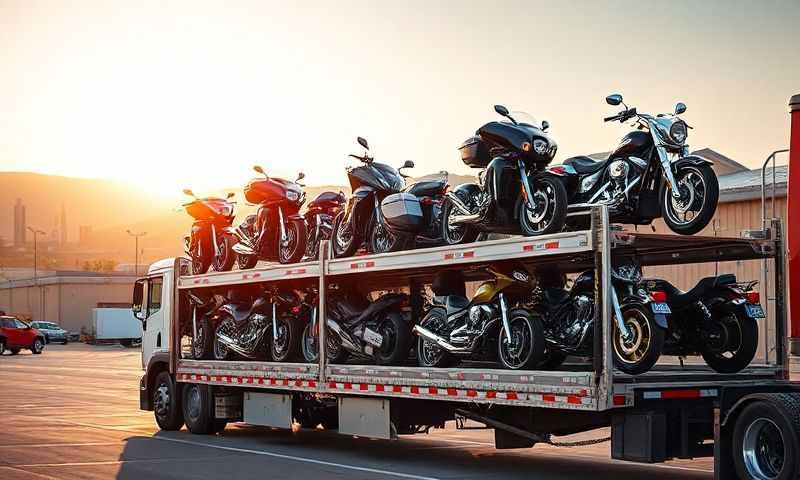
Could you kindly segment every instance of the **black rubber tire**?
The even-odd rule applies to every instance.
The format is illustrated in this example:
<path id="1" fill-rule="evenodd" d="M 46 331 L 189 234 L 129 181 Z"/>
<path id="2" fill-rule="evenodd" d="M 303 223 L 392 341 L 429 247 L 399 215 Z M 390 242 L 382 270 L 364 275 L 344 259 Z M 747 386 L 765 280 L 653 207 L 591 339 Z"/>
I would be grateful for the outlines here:
<path id="1" fill-rule="evenodd" d="M 50 343 L 50 340 L 49 335 L 45 335 L 45 343 L 46 345 Z"/>
<path id="2" fill-rule="evenodd" d="M 301 350 L 303 358 L 306 363 L 318 363 L 318 347 L 315 352 L 315 348 L 310 345 L 309 337 L 311 334 L 311 323 L 309 322 L 304 326 L 301 338 Z"/>
<path id="3" fill-rule="evenodd" d="M 335 353 L 330 343 L 328 345 L 326 352 L 326 361 L 330 364 L 341 364 L 348 358 L 349 354 L 341 344 L 340 340 L 338 338 L 331 340 L 329 336 L 325 342 L 335 342 L 333 343 L 339 347 L 335 349 Z M 307 349 L 305 346 L 301 345 L 301 350 L 303 358 L 307 363 L 318 363 L 318 352 L 313 352 Z M 311 334 L 311 324 L 309 321 L 304 327 L 301 339 L 301 342 L 306 342 L 306 338 Z M 328 330 L 326 335 L 330 336 L 334 336 L 336 335 Z"/>
<path id="4" fill-rule="evenodd" d="M 36 338 L 31 346 L 31 352 L 36 355 L 43 353 L 46 344 L 45 341 L 43 337 L 36 337 Z"/>
<path id="5" fill-rule="evenodd" d="M 718 354 L 718 352 L 711 351 L 707 342 L 703 342 L 703 349 L 701 353 L 705 361 L 711 368 L 720 373 L 736 373 L 747 367 L 753 359 L 758 349 L 759 330 L 757 321 L 745 314 L 743 306 L 739 305 L 720 313 L 726 315 L 734 315 L 741 330 L 741 347 L 730 357 L 724 357 Z M 719 318 L 716 312 L 712 311 L 712 315 L 715 319 Z"/>
<path id="6" fill-rule="evenodd" d="M 540 231 L 536 231 L 534 226 L 530 224 L 530 220 L 526 214 L 527 203 L 525 198 L 521 196 L 518 201 L 517 208 L 521 233 L 526 236 L 535 236 L 561 232 L 564 228 L 566 220 L 568 205 L 568 198 L 565 186 L 561 181 L 554 177 L 550 176 L 544 176 L 535 180 L 533 187 L 535 191 L 543 186 L 550 187 L 553 191 L 553 209 L 550 222 L 545 228 Z"/>
<path id="7" fill-rule="evenodd" d="M 191 267 L 193 275 L 198 275 L 206 273 L 209 269 L 212 263 L 213 255 L 211 254 L 212 248 L 210 241 L 204 239 L 198 241 L 202 242 L 201 249 L 205 253 L 199 256 L 193 253 L 191 255 Z"/>
<path id="8" fill-rule="evenodd" d="M 13 348 L 9 348 L 9 352 L 10 351 L 12 355 L 16 355 L 20 353 L 21 349 L 18 347 L 11 347 Z"/>
<path id="9" fill-rule="evenodd" d="M 694 165 L 687 165 L 682 168 L 694 168 L 702 176 L 707 188 L 705 204 L 696 217 L 689 223 L 685 225 L 681 225 L 677 224 L 663 211 L 666 207 L 667 197 L 670 193 L 666 182 L 663 183 L 659 196 L 660 204 L 662 209 L 662 217 L 665 223 L 673 232 L 684 235 L 692 235 L 700 231 L 707 226 L 714 216 L 717 207 L 719 195 L 719 187 L 717 177 L 711 166 L 707 165 L 698 166 Z M 680 176 L 680 172 L 676 172 L 676 178 Z"/>
<path id="10" fill-rule="evenodd" d="M 254 268 L 257 264 L 259 259 L 257 255 L 246 255 L 236 253 L 236 260 L 239 270 L 245 270 Z"/>
<path id="11" fill-rule="evenodd" d="M 217 324 L 214 328 L 214 333 L 211 340 L 211 356 L 215 360 L 221 361 L 230 360 L 235 354 L 228 348 L 221 344 L 217 337 L 217 332 L 226 320 L 230 320 L 235 326 L 235 321 L 230 317 L 225 316 L 218 320 Z M 216 348 L 219 344 L 222 348 Z M 224 356 L 222 353 L 224 350 Z"/>
<path id="12" fill-rule="evenodd" d="M 427 357 L 425 353 L 426 344 L 429 343 L 423 337 L 418 335 L 417 338 L 416 353 L 418 365 L 422 367 L 435 368 L 445 368 L 450 367 L 457 363 L 457 359 L 451 354 L 445 350 L 440 348 L 436 353 L 439 357 L 435 358 Z M 419 325 L 441 336 L 446 333 L 439 328 L 434 328 L 434 325 L 440 325 L 445 322 L 447 317 L 445 308 L 441 307 L 434 307 L 427 311 Z"/>
<path id="13" fill-rule="evenodd" d="M 212 322 L 208 315 L 203 315 L 200 319 L 197 326 L 199 340 L 192 337 L 192 358 L 198 360 L 210 358 L 213 347 L 214 330 Z"/>
<path id="14" fill-rule="evenodd" d="M 334 258 L 341 258 L 352 257 L 360 247 L 363 241 L 358 233 L 359 232 L 354 232 L 351 240 L 347 246 L 343 247 L 338 244 L 337 237 L 340 227 L 345 215 L 345 211 L 341 211 L 336 216 L 333 223 L 331 238 L 331 250 Z"/>
<path id="15" fill-rule="evenodd" d="M 285 328 L 288 335 L 288 346 L 281 351 L 277 351 L 277 343 L 274 337 L 270 343 L 270 355 L 273 361 L 278 362 L 291 362 L 295 361 L 301 356 L 302 326 L 300 319 L 296 317 L 284 314 L 278 317 L 278 329 Z"/>
<path id="16" fill-rule="evenodd" d="M 237 254 L 231 249 L 236 242 L 236 239 L 231 236 L 226 234 L 222 238 L 221 244 L 219 245 L 220 249 L 224 254 L 220 256 L 217 251 L 213 257 L 212 268 L 215 271 L 230 271 L 237 259 Z"/>
<path id="17" fill-rule="evenodd" d="M 395 337 L 391 349 L 387 350 L 383 347 L 375 349 L 373 357 L 377 365 L 401 365 L 408 359 L 411 342 L 411 333 L 408 323 L 400 312 L 390 311 L 384 314 L 377 327 L 380 334 L 384 336 L 384 343 L 387 340 L 384 332 L 388 331 L 393 333 Z"/>
<path id="18" fill-rule="evenodd" d="M 546 347 L 542 323 L 540 317 L 523 308 L 515 308 L 508 312 L 508 318 L 511 330 L 514 331 L 517 322 L 521 320 L 526 323 L 526 328 L 531 335 L 530 342 L 530 353 L 520 364 L 511 364 L 508 359 L 503 353 L 505 350 L 505 336 L 502 332 L 498 334 L 498 361 L 503 368 L 515 370 L 525 370 L 534 369 L 542 360 L 545 354 Z"/>
<path id="19" fill-rule="evenodd" d="M 213 417 L 212 404 L 212 396 L 209 390 L 209 386 L 202 384 L 185 384 L 182 390 L 182 402 L 184 422 L 191 433 L 204 435 L 215 433 L 214 428 L 215 419 Z"/>
<path id="20" fill-rule="evenodd" d="M 736 419 L 733 430 L 731 451 L 733 458 L 734 468 L 739 478 L 744 479 L 758 477 L 750 472 L 751 466 L 762 466 L 762 470 L 767 476 L 782 480 L 796 479 L 800 474 L 800 445 L 798 445 L 798 432 L 800 432 L 800 397 L 796 394 L 779 393 L 765 395 L 764 399 L 757 400 L 745 407 Z M 763 456 L 763 450 L 748 457 L 745 456 L 745 440 L 756 432 L 749 433 L 749 428 L 758 428 L 758 424 L 767 425 L 764 420 L 771 423 L 774 429 L 770 429 L 773 434 L 777 432 L 780 436 L 783 449 L 783 460 L 781 468 L 767 473 L 763 467 L 769 464 Z"/>
<path id="21" fill-rule="evenodd" d="M 348 352 L 341 343 L 341 340 L 332 331 L 327 331 L 328 338 L 326 340 L 327 344 L 326 349 L 326 359 L 329 364 L 341 364 L 345 362 L 349 356 Z"/>
<path id="22" fill-rule="evenodd" d="M 632 375 L 636 375 L 644 373 L 648 371 L 656 364 L 662 353 L 665 339 L 665 330 L 657 324 L 654 317 L 649 311 L 649 307 L 642 304 L 634 303 L 620 306 L 624 318 L 628 318 L 628 313 L 636 311 L 646 319 L 649 326 L 651 338 L 649 347 L 643 356 L 639 361 L 633 362 L 625 361 L 617 351 L 617 337 L 616 318 L 613 319 L 615 327 L 612 342 L 615 367 L 624 373 Z"/>
<path id="23" fill-rule="evenodd" d="M 390 231 L 384 227 L 379 225 L 378 222 L 377 216 L 373 214 L 371 218 L 367 236 L 368 236 L 367 243 L 369 253 L 378 254 L 406 250 L 411 238 L 411 235 L 401 235 Z M 376 236 L 376 232 L 379 228 L 386 231 L 386 232 L 391 238 L 384 247 L 379 245 Z"/>
<path id="24" fill-rule="evenodd" d="M 167 371 L 162 371 L 156 377 L 154 384 L 153 398 L 154 414 L 157 423 L 162 430 L 171 431 L 180 430 L 184 423 L 183 419 L 182 400 L 179 386 L 174 383 L 172 377 Z M 169 399 L 162 411 L 158 404 L 160 393 L 159 389 L 163 386 L 166 390 Z"/>
<path id="25" fill-rule="evenodd" d="M 460 239 L 457 241 L 451 238 L 447 221 L 454 206 L 453 202 L 449 198 L 445 197 L 442 204 L 441 211 L 441 230 L 440 234 L 445 245 L 458 245 L 476 242 L 481 232 L 473 225 L 467 224 L 463 224 L 464 232 Z"/>
<path id="26" fill-rule="evenodd" d="M 567 359 L 568 355 L 560 351 L 550 349 L 546 349 L 545 354 L 541 362 L 537 365 L 537 369 L 548 370 L 555 370 L 559 369 L 566 359 Z"/>
<path id="27" fill-rule="evenodd" d="M 224 419 L 214 419 L 212 425 L 213 433 L 217 434 L 222 433 L 225 429 L 228 423 L 228 420 Z"/>
<path id="28" fill-rule="evenodd" d="M 293 243 L 290 243 L 286 252 L 279 246 L 277 252 L 279 263 L 284 264 L 291 264 L 299 262 L 305 253 L 306 247 L 307 234 L 305 222 L 302 218 L 291 218 L 287 223 L 287 236 L 294 239 Z"/>
<path id="29" fill-rule="evenodd" d="M 2 356 L 7 348 L 6 347 L 6 339 L 4 338 L 0 338 L 0 356 Z"/>

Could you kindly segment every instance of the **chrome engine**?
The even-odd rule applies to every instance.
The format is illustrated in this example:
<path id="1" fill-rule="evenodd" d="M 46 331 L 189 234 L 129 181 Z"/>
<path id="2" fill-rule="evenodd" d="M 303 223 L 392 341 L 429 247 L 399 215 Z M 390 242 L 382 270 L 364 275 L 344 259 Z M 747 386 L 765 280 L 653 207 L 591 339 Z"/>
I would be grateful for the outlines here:
<path id="1" fill-rule="evenodd" d="M 250 358 L 255 358 L 259 351 L 259 347 L 271 323 L 270 319 L 266 316 L 262 314 L 254 313 L 248 319 L 236 324 L 232 321 L 231 324 L 236 325 L 232 328 L 223 328 L 222 324 L 217 330 L 216 335 L 220 342 L 233 351 L 243 356 Z"/>
<path id="2" fill-rule="evenodd" d="M 553 320 L 546 328 L 549 339 L 566 349 L 578 349 L 583 345 L 593 323 L 594 317 L 594 303 L 593 298 L 585 295 L 580 295 L 575 297 L 572 301 L 564 305 L 552 316 Z"/>

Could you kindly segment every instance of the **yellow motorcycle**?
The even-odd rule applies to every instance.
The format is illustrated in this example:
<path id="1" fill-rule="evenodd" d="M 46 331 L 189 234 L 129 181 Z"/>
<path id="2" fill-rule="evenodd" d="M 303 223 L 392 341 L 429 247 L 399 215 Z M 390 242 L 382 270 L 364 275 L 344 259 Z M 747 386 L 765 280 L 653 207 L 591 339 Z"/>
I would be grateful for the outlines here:
<path id="1" fill-rule="evenodd" d="M 541 320 L 534 312 L 522 307 L 529 299 L 534 286 L 534 279 L 522 265 L 497 265 L 487 268 L 493 278 L 480 285 L 471 299 L 450 292 L 460 290 L 457 284 L 460 273 L 451 272 L 446 286 L 450 294 L 434 296 L 431 304 L 420 323 L 412 329 L 418 337 L 417 355 L 420 366 L 429 367 L 448 367 L 465 358 L 473 360 L 498 360 L 505 368 L 518 370 L 534 368 L 544 357 L 546 348 Z M 434 281 L 434 294 L 438 290 Z"/>

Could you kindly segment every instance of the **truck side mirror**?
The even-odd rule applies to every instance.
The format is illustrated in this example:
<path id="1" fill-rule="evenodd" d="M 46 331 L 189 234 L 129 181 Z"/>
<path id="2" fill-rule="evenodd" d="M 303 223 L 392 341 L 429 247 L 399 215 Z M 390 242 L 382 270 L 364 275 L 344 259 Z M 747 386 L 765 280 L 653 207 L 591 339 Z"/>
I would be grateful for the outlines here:
<path id="1" fill-rule="evenodd" d="M 141 321 L 145 321 L 145 317 L 143 313 L 144 289 L 145 279 L 140 279 L 135 282 L 134 286 L 132 306 L 132 310 L 134 317 Z"/>

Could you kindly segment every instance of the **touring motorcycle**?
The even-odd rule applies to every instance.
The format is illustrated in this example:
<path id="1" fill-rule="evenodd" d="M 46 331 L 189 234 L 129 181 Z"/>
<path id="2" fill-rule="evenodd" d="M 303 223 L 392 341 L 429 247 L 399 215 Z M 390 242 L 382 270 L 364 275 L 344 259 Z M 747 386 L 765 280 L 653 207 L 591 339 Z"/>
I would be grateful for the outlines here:
<path id="1" fill-rule="evenodd" d="M 748 366 L 757 352 L 759 333 L 757 319 L 765 317 L 760 301 L 760 293 L 753 289 L 758 282 L 738 282 L 734 274 L 724 274 L 719 276 L 702 278 L 690 291 L 683 292 L 665 280 L 659 279 L 647 279 L 642 282 L 649 288 L 666 292 L 666 301 L 673 313 L 669 318 L 669 330 L 664 349 L 666 354 L 684 356 L 700 354 L 711 368 L 720 373 L 735 373 Z"/>
<path id="2" fill-rule="evenodd" d="M 283 264 L 296 263 L 301 259 L 306 250 L 305 242 L 307 237 L 305 220 L 298 212 L 305 199 L 305 194 L 298 182 L 305 176 L 301 173 L 295 182 L 268 176 L 260 166 L 255 166 L 254 170 L 265 177 L 252 179 L 244 189 L 245 197 L 249 203 L 258 205 L 257 213 L 250 215 L 236 228 L 230 227 L 226 230 L 236 236 L 237 242 L 233 248 L 237 255 L 237 262 L 240 269 L 249 269 L 255 267 L 259 259 L 271 261 L 276 259 Z"/>
<path id="3" fill-rule="evenodd" d="M 568 225 L 572 228 L 585 228 L 589 221 L 586 213 L 590 207 L 603 204 L 610 206 L 611 221 L 641 225 L 650 224 L 654 218 L 663 217 L 668 227 L 676 233 L 690 235 L 702 230 L 714 216 L 718 199 L 718 182 L 710 161 L 697 155 L 690 155 L 686 142 L 689 126 L 678 116 L 686 111 L 685 103 L 677 103 L 673 114 L 652 115 L 640 113 L 624 104 L 621 95 L 616 94 L 606 97 L 607 104 L 624 106 L 624 111 L 603 120 L 624 122 L 633 119 L 638 130 L 628 133 L 606 160 L 598 161 L 586 156 L 573 157 L 564 161 L 562 165 L 553 167 L 564 179 L 569 199 Z"/>
<path id="4" fill-rule="evenodd" d="M 351 355 L 362 358 L 370 359 L 379 365 L 400 365 L 408 358 L 411 336 L 408 316 L 403 310 L 403 306 L 409 301 L 406 294 L 386 293 L 373 301 L 351 288 L 332 287 L 328 292 L 329 297 L 326 304 L 327 315 L 326 324 L 326 357 L 329 363 L 342 363 Z M 308 362 L 316 362 L 318 358 L 319 344 L 318 340 L 319 322 L 314 307 L 311 319 L 304 331 L 302 342 L 304 358 Z M 317 297 L 306 299 L 306 304 L 315 306 Z"/>
<path id="5" fill-rule="evenodd" d="M 612 267 L 611 274 L 612 283 L 611 296 L 614 329 L 612 341 L 613 356 L 616 367 L 625 373 L 634 375 L 648 372 L 662 355 L 668 326 L 667 319 L 670 309 L 665 300 L 666 296 L 663 291 L 644 289 L 640 283 L 641 271 L 633 261 L 626 261 Z M 595 312 L 595 274 L 593 270 L 581 273 L 575 278 L 571 288 L 566 290 L 566 276 L 555 266 L 546 266 L 537 269 L 538 282 L 534 297 L 534 309 L 542 316 L 546 341 L 546 353 L 539 367 L 546 369 L 554 369 L 561 365 L 568 355 L 591 357 L 593 352 Z"/>
<path id="6" fill-rule="evenodd" d="M 401 170 L 414 167 L 413 162 L 407 160 L 399 170 L 385 164 L 375 162 L 373 157 L 369 156 L 369 147 L 366 139 L 358 137 L 357 141 L 366 150 L 362 156 L 352 154 L 348 156 L 361 161 L 364 165 L 348 168 L 347 173 L 352 192 L 345 209 L 338 214 L 334 220 L 332 250 L 335 257 L 339 258 L 353 256 L 365 241 L 370 252 L 377 253 L 402 249 L 403 236 L 393 235 L 386 225 L 386 221 L 382 214 L 381 202 L 390 195 L 400 193 L 405 186 L 405 179 Z"/>
<path id="7" fill-rule="evenodd" d="M 413 331 L 418 336 L 417 347 L 417 356 L 420 367 L 450 367 L 461 358 L 498 360 L 507 369 L 529 369 L 535 367 L 542 359 L 545 352 L 545 341 L 539 316 L 521 306 L 528 302 L 533 287 L 532 278 L 525 268 L 518 264 L 510 267 L 492 266 L 487 270 L 494 278 L 480 285 L 471 299 L 458 295 L 433 296 L 432 302 L 419 325 L 414 326 Z"/>
<path id="8" fill-rule="evenodd" d="M 482 169 L 478 176 L 479 183 L 463 184 L 448 192 L 442 207 L 442 236 L 447 244 L 469 243 L 476 240 L 480 232 L 510 233 L 531 236 L 562 231 L 567 211 L 567 195 L 563 183 L 557 178 L 560 173 L 546 169 L 558 150 L 556 143 L 546 132 L 549 127 L 547 121 L 540 123 L 524 112 L 509 112 L 507 108 L 496 104 L 495 111 L 508 121 L 492 121 L 484 125 L 459 148 L 464 163 L 470 167 Z"/>
<path id="9" fill-rule="evenodd" d="M 319 252 L 319 246 L 322 241 L 331 239 L 333 227 L 333 220 L 338 212 L 340 212 L 346 201 L 345 195 L 341 192 L 336 193 L 327 191 L 321 193 L 312 201 L 308 204 L 307 209 L 303 215 L 306 225 L 307 235 L 305 257 L 309 259 L 317 259 Z"/>
<path id="10" fill-rule="evenodd" d="M 193 201 L 182 205 L 190 216 L 195 219 L 190 234 L 184 237 L 185 249 L 186 253 L 191 259 L 192 274 L 202 274 L 207 272 L 210 267 L 217 271 L 227 271 L 231 269 L 235 260 L 235 256 L 232 250 L 234 239 L 226 230 L 231 226 L 234 218 L 234 202 L 229 200 L 235 195 L 229 192 L 224 199 L 215 197 L 197 198 L 190 189 L 184 189 L 183 194 L 193 197 Z"/>

